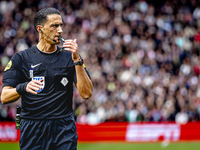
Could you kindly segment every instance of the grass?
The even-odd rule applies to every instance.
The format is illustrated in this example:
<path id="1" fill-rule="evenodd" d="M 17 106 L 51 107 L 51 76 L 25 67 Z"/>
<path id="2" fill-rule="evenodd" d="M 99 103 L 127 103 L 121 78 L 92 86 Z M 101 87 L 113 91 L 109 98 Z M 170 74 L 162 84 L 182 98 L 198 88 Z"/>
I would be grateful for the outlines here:
<path id="1" fill-rule="evenodd" d="M 199 150 L 200 148 L 200 143 L 169 143 L 171 144 L 163 143 L 111 143 L 113 144 L 109 143 L 90 143 L 88 144 L 79 144 L 78 146 L 78 150 Z"/>
<path id="2" fill-rule="evenodd" d="M 10 143 L 6 142 L 8 143 L 0 143 L 0 150 L 20 150 L 19 145 L 20 144 L 14 143 Z"/>
<path id="3" fill-rule="evenodd" d="M 200 148 L 200 141 L 199 143 L 195 142 L 188 142 L 184 143 L 169 143 L 171 144 L 165 143 L 79 143 L 78 146 L 77 150 L 199 150 Z M 13 143 L 0 143 L 0 149 L 4 150 L 20 150 L 19 148 L 19 144 Z"/>

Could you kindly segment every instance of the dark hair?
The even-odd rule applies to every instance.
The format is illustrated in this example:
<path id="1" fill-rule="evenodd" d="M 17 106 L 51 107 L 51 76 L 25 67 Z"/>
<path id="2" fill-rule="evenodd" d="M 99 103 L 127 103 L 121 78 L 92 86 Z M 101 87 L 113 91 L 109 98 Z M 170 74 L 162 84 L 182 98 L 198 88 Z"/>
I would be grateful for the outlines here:
<path id="1" fill-rule="evenodd" d="M 37 26 L 40 25 L 44 26 L 43 25 L 47 22 L 47 16 L 52 14 L 56 14 L 60 15 L 60 14 L 59 10 L 58 10 L 54 8 L 48 7 L 50 8 L 44 8 L 38 11 L 35 16 L 34 19 L 34 26 L 36 31 L 39 32 L 37 30 Z"/>

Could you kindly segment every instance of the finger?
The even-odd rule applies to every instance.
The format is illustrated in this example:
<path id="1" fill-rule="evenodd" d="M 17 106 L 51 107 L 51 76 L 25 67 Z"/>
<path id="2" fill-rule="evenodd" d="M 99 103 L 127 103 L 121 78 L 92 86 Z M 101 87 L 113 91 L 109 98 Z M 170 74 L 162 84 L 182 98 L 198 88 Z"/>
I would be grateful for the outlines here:
<path id="1" fill-rule="evenodd" d="M 30 85 L 30 89 L 32 90 L 39 91 L 41 88 L 42 90 L 42 87 L 37 85 L 32 85 L 34 86 Z"/>
<path id="2" fill-rule="evenodd" d="M 76 51 L 76 50 L 69 48 L 64 48 L 64 50 L 69 51 L 72 53 L 75 53 Z"/>
<path id="3" fill-rule="evenodd" d="M 79 48 L 75 45 L 63 45 L 64 49 L 65 48 L 77 49 Z"/>
<path id="4" fill-rule="evenodd" d="M 43 82 L 45 80 L 43 79 L 39 80 L 40 81 L 36 80 L 32 80 L 32 82 L 39 83 L 39 84 Z"/>
<path id="5" fill-rule="evenodd" d="M 37 92 L 32 89 L 31 90 L 31 85 L 28 85 L 26 89 L 27 92 L 30 93 L 37 94 Z"/>
<path id="6" fill-rule="evenodd" d="M 37 84 L 33 83 L 28 86 L 32 89 L 33 89 L 33 87 L 38 89 L 35 90 L 38 90 L 42 88 L 42 85 Z"/>
<path id="7" fill-rule="evenodd" d="M 28 93 L 30 89 L 31 90 L 38 91 L 42 89 L 43 87 L 37 84 L 29 84 L 27 87 L 27 91 Z"/>
<path id="8" fill-rule="evenodd" d="M 67 40 L 63 43 L 66 44 L 64 43 L 76 44 L 73 40 Z"/>
<path id="9" fill-rule="evenodd" d="M 71 41 L 72 42 L 67 42 L 63 43 L 63 47 L 65 45 L 70 45 L 77 46 L 77 44 L 75 42 Z"/>
<path id="10" fill-rule="evenodd" d="M 35 85 L 29 84 L 28 85 L 26 91 L 29 92 L 32 90 L 37 91 L 41 89 L 41 87 L 36 84 Z"/>
<path id="11" fill-rule="evenodd" d="M 32 80 L 31 84 L 43 85 L 43 83 L 41 83 L 45 80 L 43 79 L 39 80 L 41 81 L 33 80 Z"/>
<path id="12" fill-rule="evenodd" d="M 77 47 L 78 48 L 77 42 L 76 44 L 74 41 L 70 41 L 72 42 L 66 42 L 62 45 L 64 46 L 67 45 L 71 45 Z"/>
<path id="13" fill-rule="evenodd" d="M 38 91 L 43 88 L 40 86 L 44 84 L 42 83 L 44 80 L 45 79 L 41 79 L 40 81 L 33 80 L 27 84 L 26 91 L 30 93 L 37 94 L 36 90 L 37 91 Z"/>
<path id="14" fill-rule="evenodd" d="M 37 92 L 33 90 L 30 89 L 28 92 L 33 94 L 37 94 Z"/>
<path id="15" fill-rule="evenodd" d="M 64 49 L 65 48 L 69 48 L 73 49 L 78 50 L 78 45 L 75 43 L 67 43 L 63 44 Z"/>

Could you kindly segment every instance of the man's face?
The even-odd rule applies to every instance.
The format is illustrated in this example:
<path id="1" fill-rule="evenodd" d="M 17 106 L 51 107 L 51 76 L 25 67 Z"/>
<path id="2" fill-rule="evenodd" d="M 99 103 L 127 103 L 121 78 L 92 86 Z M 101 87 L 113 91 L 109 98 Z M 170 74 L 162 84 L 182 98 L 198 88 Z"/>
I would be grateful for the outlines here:
<path id="1" fill-rule="evenodd" d="M 62 26 L 63 24 L 61 16 L 57 14 L 51 14 L 53 15 L 48 15 L 47 18 L 48 21 L 44 24 L 43 31 L 44 33 L 52 39 L 58 41 L 56 42 L 55 42 L 51 40 L 47 37 L 44 34 L 43 36 L 45 40 L 49 43 L 54 44 L 59 44 L 60 42 L 58 38 L 60 35 L 61 37 L 62 31 L 63 33 Z"/>

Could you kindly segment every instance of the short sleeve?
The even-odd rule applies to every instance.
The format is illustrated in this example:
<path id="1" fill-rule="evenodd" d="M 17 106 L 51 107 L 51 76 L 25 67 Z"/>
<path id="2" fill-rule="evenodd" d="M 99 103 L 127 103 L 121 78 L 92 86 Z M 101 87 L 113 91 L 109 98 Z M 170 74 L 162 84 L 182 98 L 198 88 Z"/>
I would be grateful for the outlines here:
<path id="1" fill-rule="evenodd" d="M 3 78 L 2 83 L 3 81 L 3 87 L 8 86 L 14 87 L 14 88 L 20 83 L 21 79 L 21 73 L 20 68 L 22 67 L 22 63 L 20 55 L 16 54 L 15 54 L 8 63 L 4 70 Z"/>

